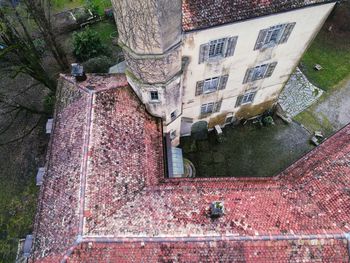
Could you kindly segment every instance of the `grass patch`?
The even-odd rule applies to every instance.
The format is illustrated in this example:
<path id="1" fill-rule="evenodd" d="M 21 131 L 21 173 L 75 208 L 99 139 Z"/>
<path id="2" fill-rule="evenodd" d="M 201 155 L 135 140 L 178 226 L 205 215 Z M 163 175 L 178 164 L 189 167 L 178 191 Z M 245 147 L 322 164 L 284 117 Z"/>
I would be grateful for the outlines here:
<path id="1" fill-rule="evenodd" d="M 315 131 L 321 131 L 327 136 L 331 135 L 334 131 L 334 129 L 332 125 L 328 119 L 324 114 L 320 114 L 317 117 L 311 107 L 293 118 L 293 119 L 302 124 L 312 133 Z"/>
<path id="2" fill-rule="evenodd" d="M 100 22 L 99 22 L 90 26 L 90 30 L 91 29 L 97 32 L 103 44 L 108 45 L 106 46 L 110 47 L 114 44 L 112 42 L 114 37 L 115 39 L 117 36 L 117 29 L 115 24 L 111 22 L 107 21 L 102 21 Z"/>
<path id="3" fill-rule="evenodd" d="M 52 1 L 53 11 L 55 13 L 62 12 L 62 11 L 71 9 L 76 8 L 85 4 L 85 1 L 83 0 L 54 0 Z"/>
<path id="4" fill-rule="evenodd" d="M 348 22 L 350 18 L 350 3 L 342 3 L 330 17 L 302 59 L 302 69 L 311 82 L 326 91 L 330 91 L 341 81 L 349 76 L 350 72 L 350 23 Z M 323 68 L 322 70 L 318 71 L 314 69 L 315 64 L 320 64 Z M 331 31 L 327 30 L 330 26 L 334 29 Z"/>
<path id="5" fill-rule="evenodd" d="M 338 83 L 349 75 L 350 69 L 350 40 L 347 39 L 336 34 L 331 33 L 325 30 L 322 30 L 314 41 L 310 48 L 305 54 L 302 60 L 302 69 L 312 83 L 326 91 L 330 90 Z M 319 71 L 314 70 L 314 64 L 320 64 L 323 68 L 323 70 Z"/>

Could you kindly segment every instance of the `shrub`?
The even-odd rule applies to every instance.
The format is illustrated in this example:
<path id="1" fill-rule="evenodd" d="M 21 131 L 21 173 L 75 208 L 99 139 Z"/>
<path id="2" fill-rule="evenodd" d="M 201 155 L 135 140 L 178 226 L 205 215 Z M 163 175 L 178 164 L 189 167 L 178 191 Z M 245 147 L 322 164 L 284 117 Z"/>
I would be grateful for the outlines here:
<path id="1" fill-rule="evenodd" d="M 108 55 L 108 51 L 107 47 L 102 44 L 101 40 L 96 31 L 94 31 L 88 28 L 87 28 L 83 31 L 79 32 L 75 32 L 73 35 L 73 45 L 74 49 L 73 52 L 76 57 L 79 61 L 85 61 L 91 58 L 96 57 L 102 55 Z"/>
<path id="2" fill-rule="evenodd" d="M 96 16 L 97 15 L 99 15 L 99 7 L 94 1 L 90 0 L 86 0 L 85 2 L 86 8 L 90 10 L 92 13 L 92 14 Z"/>
<path id="3" fill-rule="evenodd" d="M 109 68 L 116 63 L 110 58 L 106 56 L 101 56 L 99 57 L 92 58 L 87 61 L 83 63 L 84 69 L 85 72 L 90 73 L 108 73 Z"/>

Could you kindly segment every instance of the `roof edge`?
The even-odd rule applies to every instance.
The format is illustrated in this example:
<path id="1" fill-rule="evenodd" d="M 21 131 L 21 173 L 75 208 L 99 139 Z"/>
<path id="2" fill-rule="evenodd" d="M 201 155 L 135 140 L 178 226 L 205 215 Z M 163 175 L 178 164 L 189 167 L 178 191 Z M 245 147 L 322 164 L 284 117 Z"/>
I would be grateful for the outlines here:
<path id="1" fill-rule="evenodd" d="M 224 23 L 211 26 L 207 26 L 194 29 L 186 30 L 185 31 L 183 27 L 182 28 L 184 34 L 200 31 L 227 25 L 238 23 L 255 19 L 262 17 L 265 17 L 280 14 L 290 12 L 296 10 L 304 9 L 309 8 L 316 6 L 324 5 L 332 3 L 334 3 L 336 4 L 343 1 L 344 0 L 329 0 L 322 3 L 316 3 L 305 6 L 293 8 L 288 10 L 280 11 L 273 13 L 256 16 L 251 17 L 249 18 L 241 19 L 231 22 L 226 22 Z"/>

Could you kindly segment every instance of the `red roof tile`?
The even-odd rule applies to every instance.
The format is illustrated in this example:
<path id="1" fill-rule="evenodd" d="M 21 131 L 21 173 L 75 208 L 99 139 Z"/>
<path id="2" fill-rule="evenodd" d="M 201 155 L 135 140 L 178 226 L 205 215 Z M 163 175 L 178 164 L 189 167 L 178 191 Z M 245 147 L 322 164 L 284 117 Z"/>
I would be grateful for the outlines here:
<path id="1" fill-rule="evenodd" d="M 268 263 L 275 262 L 325 262 L 333 263 L 348 262 L 347 249 L 347 243 L 342 240 L 326 239 L 324 240 L 314 240 L 248 241 L 243 242 L 235 241 L 197 242 L 188 243 L 184 242 L 169 243 L 165 242 L 159 243 L 83 243 L 78 246 L 71 256 L 68 262 L 101 262 L 101 258 L 109 262 L 145 262 L 149 263 L 164 262 L 184 262 L 188 263 L 207 262 L 242 262 L 251 263 L 264 262 Z"/>
<path id="2" fill-rule="evenodd" d="M 110 77 L 116 84 L 108 89 L 101 87 L 96 91 L 85 90 L 83 82 L 79 89 L 70 78 L 66 78 L 57 107 L 48 173 L 45 178 L 35 230 L 36 242 L 34 257 L 38 260 L 56 256 L 78 262 L 90 257 L 98 261 L 110 258 L 112 262 L 124 262 L 155 261 L 158 256 L 172 258 L 179 254 L 183 258 L 193 258 L 193 262 L 198 262 L 200 254 L 214 258 L 219 256 L 225 246 L 233 249 L 227 256 L 248 259 L 266 253 L 266 258 L 291 258 L 295 261 L 309 256 L 319 260 L 334 257 L 333 262 L 343 262 L 348 254 L 343 241 L 350 230 L 350 125 L 298 161 L 277 177 L 268 179 L 165 179 L 163 172 L 162 132 L 160 121 L 146 113 L 145 108 L 126 84 L 125 79 L 121 75 Z M 225 213 L 221 218 L 213 219 L 209 216 L 209 204 L 214 201 L 224 201 Z M 144 252 L 137 247 L 143 242 L 145 246 Z M 94 76 L 89 76 L 90 84 L 94 84 Z"/>
<path id="3" fill-rule="evenodd" d="M 213 0 L 183 0 L 182 8 L 183 18 L 182 25 L 184 31 L 188 31 L 202 29 L 224 24 L 235 22 L 248 19 L 292 10 L 312 5 L 332 2 L 336 1 L 318 0 L 219 0 L 221 1 Z"/>

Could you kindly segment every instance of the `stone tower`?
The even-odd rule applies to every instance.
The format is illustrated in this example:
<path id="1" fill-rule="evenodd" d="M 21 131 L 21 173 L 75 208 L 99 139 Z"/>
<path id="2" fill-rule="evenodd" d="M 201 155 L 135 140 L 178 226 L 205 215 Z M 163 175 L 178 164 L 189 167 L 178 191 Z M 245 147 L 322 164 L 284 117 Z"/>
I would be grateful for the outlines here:
<path id="1" fill-rule="evenodd" d="M 174 131 L 179 130 L 181 122 L 179 116 L 182 110 L 181 69 L 181 0 L 112 0 L 119 33 L 119 44 L 123 49 L 127 65 L 127 70 L 126 74 L 129 82 L 136 93 L 145 105 L 150 113 L 163 119 L 164 133 L 170 133 L 173 140 L 173 144 L 177 144 L 179 134 Z"/>

